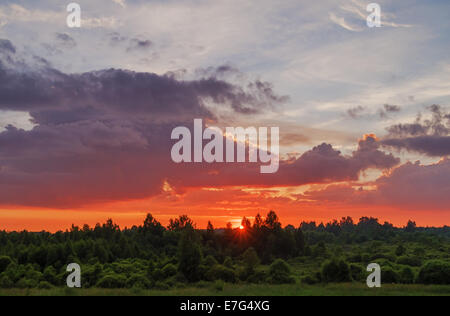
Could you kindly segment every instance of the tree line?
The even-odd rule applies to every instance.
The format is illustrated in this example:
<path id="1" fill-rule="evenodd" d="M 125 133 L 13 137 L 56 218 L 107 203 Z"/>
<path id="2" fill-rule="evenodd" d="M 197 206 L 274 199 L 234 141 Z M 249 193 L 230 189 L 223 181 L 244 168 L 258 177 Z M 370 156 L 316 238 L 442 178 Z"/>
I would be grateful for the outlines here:
<path id="1" fill-rule="evenodd" d="M 349 217 L 327 223 L 301 222 L 298 227 L 291 225 L 283 227 L 276 213 L 271 211 L 264 218 L 258 214 L 252 222 L 244 217 L 240 228 L 233 228 L 231 224 L 222 229 L 215 229 L 210 221 L 206 229 L 197 229 L 195 224 L 186 214 L 171 220 L 166 228 L 149 213 L 141 226 L 122 229 L 111 220 L 93 227 L 85 225 L 81 228 L 73 225 L 70 230 L 55 232 L 0 232 L 0 288 L 24 288 L 64 286 L 67 263 L 79 263 L 82 267 L 83 287 L 125 288 L 132 287 L 164 289 L 206 282 L 217 282 L 220 289 L 222 282 L 268 283 L 277 284 L 301 282 L 311 284 L 330 282 L 363 282 L 365 275 L 364 265 L 374 261 L 382 264 L 384 280 L 390 283 L 450 284 L 450 228 L 446 226 L 440 228 L 420 227 L 410 220 L 404 228 L 398 228 L 387 222 L 380 224 L 377 218 L 363 217 L 356 223 Z"/>

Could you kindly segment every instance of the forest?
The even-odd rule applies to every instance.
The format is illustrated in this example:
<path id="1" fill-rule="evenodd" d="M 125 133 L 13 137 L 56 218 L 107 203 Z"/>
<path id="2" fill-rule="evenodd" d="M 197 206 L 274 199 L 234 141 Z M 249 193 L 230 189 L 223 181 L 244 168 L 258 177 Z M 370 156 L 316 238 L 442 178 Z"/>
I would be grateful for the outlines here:
<path id="1" fill-rule="evenodd" d="M 382 284 L 450 285 L 450 227 L 432 228 L 417 227 L 411 220 L 404 227 L 398 228 L 387 222 L 381 224 L 376 218 L 362 217 L 357 223 L 349 217 L 327 223 L 302 222 L 296 227 L 289 225 L 283 227 L 276 213 L 271 211 L 264 218 L 258 214 L 253 221 L 243 217 L 241 226 L 234 229 L 230 223 L 226 228 L 217 229 L 209 222 L 207 229 L 197 229 L 195 224 L 186 214 L 170 221 L 168 227 L 164 226 L 149 213 L 142 225 L 122 229 L 111 220 L 101 225 L 77 227 L 72 225 L 71 229 L 54 233 L 44 232 L 0 232 L 0 289 L 48 289 L 65 287 L 68 274 L 65 269 L 69 263 L 78 263 L 82 267 L 82 288 L 166 290 L 190 287 L 208 287 L 215 291 L 222 291 L 226 284 L 257 284 L 261 286 L 279 284 L 294 284 L 317 285 L 344 283 L 365 284 L 368 273 L 365 268 L 371 263 L 378 263 L 382 270 Z"/>

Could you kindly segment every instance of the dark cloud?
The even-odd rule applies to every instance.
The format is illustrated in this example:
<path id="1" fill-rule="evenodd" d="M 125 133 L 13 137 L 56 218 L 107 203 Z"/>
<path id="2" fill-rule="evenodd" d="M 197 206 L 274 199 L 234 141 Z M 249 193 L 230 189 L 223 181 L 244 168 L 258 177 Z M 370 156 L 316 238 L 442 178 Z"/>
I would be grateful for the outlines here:
<path id="1" fill-rule="evenodd" d="M 129 46 L 127 49 L 127 51 L 144 50 L 146 50 L 152 47 L 153 43 L 149 40 L 145 40 L 135 39 L 136 38 L 132 39 L 131 38 Z"/>
<path id="2" fill-rule="evenodd" d="M 324 202 L 332 202 L 345 203 L 351 205 L 367 205 L 397 207 L 409 210 L 448 210 L 448 206 L 450 202 L 450 159 L 444 159 L 436 164 L 425 166 L 418 163 L 407 163 L 395 169 L 390 173 L 381 177 L 370 185 L 376 189 L 367 190 L 361 189 L 355 189 L 348 184 L 332 185 L 322 190 L 306 192 L 300 199 L 314 200 Z"/>
<path id="3" fill-rule="evenodd" d="M 14 54 L 16 53 L 16 49 L 12 43 L 8 40 L 2 39 L 0 39 L 0 53 L 9 53 Z"/>
<path id="4" fill-rule="evenodd" d="M 264 111 L 264 104 L 272 105 L 280 100 L 268 87 L 257 82 L 246 86 L 240 86 L 213 77 L 181 82 L 172 76 L 113 69 L 77 74 L 66 74 L 42 64 L 40 68 L 15 68 L 13 63 L 6 66 L 5 57 L 0 55 L 0 110 L 27 111 L 36 125 L 32 130 L 26 131 L 10 126 L 0 133 L 0 204 L 67 208 L 98 202 L 148 197 L 160 193 L 166 178 L 181 179 L 170 157 L 171 142 L 170 135 L 174 127 L 192 124 L 194 117 L 215 120 L 214 114 L 205 104 L 214 102 L 219 106 L 234 109 L 236 115 Z M 4 44 L 5 49 L 12 53 L 9 45 Z"/>
<path id="5" fill-rule="evenodd" d="M 431 115 L 431 118 L 425 119 L 419 114 L 415 122 L 407 124 L 398 124 L 388 128 L 389 135 L 382 141 L 383 145 L 392 148 L 399 150 L 403 149 L 409 151 L 416 152 L 427 155 L 436 157 L 450 155 L 450 112 L 438 105 L 432 105 L 427 108 Z"/>
<path id="6" fill-rule="evenodd" d="M 401 111 L 401 107 L 400 106 L 394 105 L 385 104 L 384 106 L 384 110 L 388 113 L 396 113 Z"/>
<path id="7" fill-rule="evenodd" d="M 194 117 L 212 121 L 216 119 L 214 113 L 205 103 L 213 101 L 217 106 L 230 108 L 238 115 L 257 113 L 282 102 L 287 98 L 275 95 L 271 84 L 259 81 L 238 85 L 211 76 L 194 80 L 178 80 L 173 76 L 112 69 L 80 74 L 67 74 L 45 66 L 26 71 L 0 66 L 0 110 L 27 111 L 36 125 L 32 130 L 27 131 L 8 126 L 0 135 L 0 204 L 68 208 L 99 202 L 145 198 L 161 193 L 166 180 L 178 191 L 197 186 L 226 186 L 247 185 L 264 186 L 277 185 L 284 186 L 357 180 L 362 172 L 370 168 L 388 169 L 398 164 L 399 160 L 390 154 L 382 152 L 375 137 L 370 135 L 361 140 L 356 151 L 349 156 L 344 155 L 329 144 L 321 144 L 296 159 L 281 161 L 279 173 L 268 175 L 260 175 L 260 164 L 174 164 L 169 156 L 173 142 L 170 135 L 175 126 L 192 126 Z"/>
<path id="8" fill-rule="evenodd" d="M 361 106 L 356 106 L 358 107 L 349 108 L 351 109 L 347 110 L 347 115 L 352 118 L 355 119 L 356 119 L 361 116 L 361 114 L 365 111 L 365 107 Z"/>
<path id="9" fill-rule="evenodd" d="M 389 114 L 401 112 L 401 107 L 396 105 L 384 104 L 383 109 L 381 109 L 379 110 L 379 114 L 380 118 L 385 119 L 389 118 Z"/>
<path id="10" fill-rule="evenodd" d="M 176 174 L 181 175 L 180 179 L 169 178 L 170 183 L 175 187 L 233 186 L 238 185 L 267 186 L 296 186 L 317 183 L 329 183 L 358 180 L 361 173 L 366 170 L 371 168 L 383 170 L 392 168 L 400 163 L 399 159 L 390 154 L 385 153 L 379 150 L 380 143 L 373 137 L 369 135 L 359 142 L 357 150 L 350 156 L 346 156 L 329 144 L 324 143 L 306 152 L 297 159 L 281 160 L 278 173 L 263 175 L 259 174 L 259 164 L 236 164 L 232 167 L 225 164 L 214 164 L 205 170 L 205 167 L 194 164 L 176 166 Z M 196 177 L 188 176 L 195 173 Z"/>
<path id="11" fill-rule="evenodd" d="M 56 33 L 55 35 L 57 42 L 58 46 L 60 46 L 66 48 L 73 48 L 77 46 L 77 44 L 76 42 L 69 34 L 65 33 Z"/>

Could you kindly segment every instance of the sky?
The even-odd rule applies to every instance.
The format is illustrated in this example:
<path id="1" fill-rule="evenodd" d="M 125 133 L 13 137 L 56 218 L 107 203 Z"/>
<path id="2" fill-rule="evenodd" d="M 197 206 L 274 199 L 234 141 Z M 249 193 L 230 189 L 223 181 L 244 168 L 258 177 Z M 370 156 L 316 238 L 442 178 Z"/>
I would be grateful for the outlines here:
<path id="1" fill-rule="evenodd" d="M 172 218 L 186 213 L 204 228 L 209 220 L 217 227 L 224 227 L 228 221 L 238 226 L 243 215 L 249 218 L 275 210 L 284 224 L 298 225 L 302 221 L 326 222 L 345 216 L 371 216 L 403 227 L 410 218 L 423 226 L 450 225 L 450 54 L 449 1 L 380 0 L 382 27 L 369 28 L 366 21 L 368 0 L 324 0 L 313 2 L 305 0 L 214 0 L 153 1 L 135 0 L 78 0 L 82 19 L 81 28 L 69 28 L 66 22 L 68 1 L 44 0 L 1 0 L 0 5 L 0 230 L 64 230 L 72 225 L 94 224 L 111 218 L 122 226 L 139 225 L 148 211 L 165 224 Z M 178 126 L 192 127 L 194 118 L 201 118 L 208 126 L 280 127 L 280 165 L 277 174 L 260 174 L 259 165 L 248 163 L 174 163 L 171 158 L 171 131 Z"/>

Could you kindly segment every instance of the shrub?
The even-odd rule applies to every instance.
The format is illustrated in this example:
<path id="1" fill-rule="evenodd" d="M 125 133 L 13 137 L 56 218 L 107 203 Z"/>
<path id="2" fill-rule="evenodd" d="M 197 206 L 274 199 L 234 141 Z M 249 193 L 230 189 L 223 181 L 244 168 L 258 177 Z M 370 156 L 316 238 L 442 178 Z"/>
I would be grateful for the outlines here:
<path id="1" fill-rule="evenodd" d="M 256 271 L 249 275 L 246 280 L 247 282 L 252 283 L 258 284 L 263 283 L 266 281 L 267 277 L 267 275 L 265 271 L 259 270 L 261 271 Z"/>
<path id="2" fill-rule="evenodd" d="M 51 284 L 56 285 L 58 285 L 58 281 L 56 273 L 56 271 L 52 266 L 48 266 L 50 267 L 45 268 L 43 276 L 45 280 L 46 281 Z"/>
<path id="3" fill-rule="evenodd" d="M 9 289 L 7 288 L 12 288 L 14 285 L 13 281 L 6 275 L 4 275 L 0 277 L 0 288 Z"/>
<path id="4" fill-rule="evenodd" d="M 419 267 L 422 265 L 422 261 L 420 258 L 411 256 L 402 256 L 397 259 L 397 263 L 399 264 L 406 265 L 410 266 Z"/>
<path id="5" fill-rule="evenodd" d="M 162 270 L 162 274 L 163 274 L 165 278 L 169 278 L 175 276 L 177 273 L 177 269 L 174 264 L 168 263 Z"/>
<path id="6" fill-rule="evenodd" d="M 0 256 L 0 273 L 4 272 L 7 268 L 12 262 L 11 258 L 7 256 Z"/>
<path id="7" fill-rule="evenodd" d="M 221 292 L 225 289 L 224 288 L 225 283 L 221 280 L 216 280 L 214 284 L 214 289 L 217 291 Z"/>
<path id="8" fill-rule="evenodd" d="M 399 245 L 396 249 L 395 252 L 396 256 L 403 256 L 406 252 L 406 250 L 404 246 L 403 245 Z"/>
<path id="9" fill-rule="evenodd" d="M 224 261 L 223 265 L 228 268 L 232 269 L 233 267 L 233 261 L 230 257 L 226 257 L 226 259 Z"/>
<path id="10" fill-rule="evenodd" d="M 98 281 L 97 286 L 101 288 L 110 288 L 108 289 L 117 288 L 124 288 L 126 285 L 126 280 L 125 276 L 116 274 L 108 274 L 103 277 Z"/>
<path id="11" fill-rule="evenodd" d="M 212 267 L 217 264 L 219 263 L 217 261 L 213 256 L 209 255 L 204 259 L 204 262 L 202 263 L 208 267 Z"/>
<path id="12" fill-rule="evenodd" d="M 295 283 L 295 279 L 292 277 L 291 273 L 291 269 L 289 265 L 283 260 L 281 259 L 277 259 L 276 261 L 272 263 L 269 269 L 269 275 L 268 279 L 269 283 L 276 284 L 288 284 Z"/>
<path id="13" fill-rule="evenodd" d="M 243 255 L 243 258 L 245 269 L 250 272 L 253 272 L 260 262 L 260 260 L 254 248 L 248 248 Z"/>
<path id="14" fill-rule="evenodd" d="M 210 281 L 221 280 L 232 283 L 236 282 L 236 274 L 233 270 L 226 267 L 222 265 L 216 265 L 210 269 L 206 274 L 206 278 Z"/>
<path id="15" fill-rule="evenodd" d="M 321 282 L 314 277 L 315 276 L 308 275 L 304 277 L 301 280 L 302 284 L 313 285 Z"/>
<path id="16" fill-rule="evenodd" d="M 390 284 L 399 282 L 399 277 L 398 273 L 391 268 L 389 267 L 382 267 L 381 274 L 381 279 L 382 283 L 388 283 Z"/>
<path id="17" fill-rule="evenodd" d="M 350 273 L 352 280 L 357 281 L 362 281 L 365 277 L 365 275 L 363 267 L 357 264 L 350 264 L 349 269 L 350 267 Z"/>
<path id="18" fill-rule="evenodd" d="M 38 285 L 38 288 L 41 289 L 51 289 L 53 287 L 52 284 L 48 283 L 50 282 L 45 281 L 41 281 Z"/>
<path id="19" fill-rule="evenodd" d="M 170 289 L 169 285 L 163 282 L 159 281 L 157 281 L 154 286 L 155 289 L 160 290 L 168 290 Z"/>
<path id="20" fill-rule="evenodd" d="M 347 282 L 351 281 L 350 273 L 350 269 L 348 265 L 344 260 L 340 259 L 334 259 L 325 262 L 322 267 L 322 280 L 327 283 L 335 282 L 338 283 L 343 282 Z"/>
<path id="21" fill-rule="evenodd" d="M 144 274 L 133 274 L 127 279 L 126 283 L 126 287 L 129 288 L 151 289 L 151 283 L 148 279 Z"/>
<path id="22" fill-rule="evenodd" d="M 417 283 L 424 284 L 441 284 L 446 285 L 450 284 L 450 263 L 443 261 L 437 260 L 433 260 L 427 262 L 420 270 L 418 276 Z"/>
<path id="23" fill-rule="evenodd" d="M 399 275 L 399 281 L 404 284 L 410 284 L 414 283 L 415 276 L 413 270 L 409 267 L 404 267 L 401 271 Z"/>

